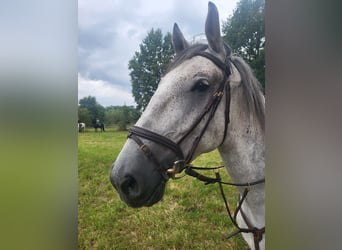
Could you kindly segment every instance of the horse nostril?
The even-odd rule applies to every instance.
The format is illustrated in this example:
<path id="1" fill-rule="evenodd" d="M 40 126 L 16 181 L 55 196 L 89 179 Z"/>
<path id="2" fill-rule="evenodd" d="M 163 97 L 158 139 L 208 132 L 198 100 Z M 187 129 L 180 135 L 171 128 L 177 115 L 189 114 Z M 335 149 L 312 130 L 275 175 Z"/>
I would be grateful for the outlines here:
<path id="1" fill-rule="evenodd" d="M 131 176 L 126 176 L 122 182 L 120 186 L 120 187 L 122 191 L 126 196 L 131 197 L 137 196 L 139 191 L 139 187 L 137 181 Z"/>

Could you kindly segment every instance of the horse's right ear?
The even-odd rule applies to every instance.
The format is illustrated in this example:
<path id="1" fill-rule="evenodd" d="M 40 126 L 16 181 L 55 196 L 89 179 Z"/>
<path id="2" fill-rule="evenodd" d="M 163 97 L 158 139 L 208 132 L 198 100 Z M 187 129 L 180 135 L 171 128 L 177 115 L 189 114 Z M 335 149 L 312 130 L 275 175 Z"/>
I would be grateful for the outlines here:
<path id="1" fill-rule="evenodd" d="M 221 36 L 220 29 L 219 15 L 217 7 L 212 2 L 208 2 L 208 12 L 206 21 L 205 26 L 205 32 L 208 42 L 209 46 L 213 52 L 218 53 L 216 54 L 221 55 L 223 60 L 227 57 L 226 52 L 224 47 L 224 43 Z"/>
<path id="2" fill-rule="evenodd" d="M 189 45 L 187 41 L 185 39 L 182 33 L 177 24 L 178 23 L 175 23 L 173 29 L 173 46 L 176 53 L 177 54 L 185 49 L 189 47 Z"/>

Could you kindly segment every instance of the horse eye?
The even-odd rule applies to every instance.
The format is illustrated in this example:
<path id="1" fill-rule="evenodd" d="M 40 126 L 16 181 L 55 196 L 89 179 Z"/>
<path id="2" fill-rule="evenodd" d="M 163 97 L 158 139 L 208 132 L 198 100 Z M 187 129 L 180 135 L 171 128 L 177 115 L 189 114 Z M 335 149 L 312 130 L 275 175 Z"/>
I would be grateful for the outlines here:
<path id="1" fill-rule="evenodd" d="M 204 79 L 201 79 L 197 81 L 196 82 L 192 89 L 190 90 L 195 91 L 195 90 L 201 92 L 202 92 L 206 91 L 209 87 L 210 86 L 208 81 Z"/>

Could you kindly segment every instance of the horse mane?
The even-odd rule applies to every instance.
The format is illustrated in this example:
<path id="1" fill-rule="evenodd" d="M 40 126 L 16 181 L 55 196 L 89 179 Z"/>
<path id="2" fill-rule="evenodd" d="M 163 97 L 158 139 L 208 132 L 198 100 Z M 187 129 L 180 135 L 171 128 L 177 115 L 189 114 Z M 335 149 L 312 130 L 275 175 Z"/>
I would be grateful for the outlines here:
<path id="1" fill-rule="evenodd" d="M 264 97 L 262 91 L 261 85 L 254 75 L 249 65 L 240 57 L 234 55 L 230 55 L 230 60 L 235 66 L 239 72 L 241 76 L 243 92 L 247 105 L 248 111 L 255 115 L 263 131 L 265 130 L 265 114 Z M 198 52 L 206 50 L 209 46 L 206 44 L 194 44 L 176 55 L 167 68 L 164 74 L 166 74 L 181 64 L 185 61 L 195 56 Z"/>
<path id="2" fill-rule="evenodd" d="M 256 116 L 259 123 L 263 131 L 265 130 L 265 101 L 264 97 L 262 93 L 262 89 L 261 85 L 254 75 L 249 65 L 240 57 L 233 55 L 231 57 L 231 61 L 240 73 L 242 82 L 243 92 L 247 105 L 248 110 Z"/>

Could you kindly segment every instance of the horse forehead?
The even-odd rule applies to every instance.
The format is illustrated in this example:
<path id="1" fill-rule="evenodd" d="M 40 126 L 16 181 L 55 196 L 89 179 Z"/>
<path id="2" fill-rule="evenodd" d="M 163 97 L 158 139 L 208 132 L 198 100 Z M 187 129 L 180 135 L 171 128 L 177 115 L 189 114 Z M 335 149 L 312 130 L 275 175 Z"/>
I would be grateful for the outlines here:
<path id="1" fill-rule="evenodd" d="M 209 76 L 216 74 L 216 75 L 221 73 L 221 70 L 216 67 L 218 66 L 215 66 L 213 62 L 212 62 L 206 58 L 200 56 L 196 56 L 186 61 L 185 61 L 179 65 L 167 74 L 166 74 L 162 80 L 160 85 L 166 84 L 169 83 L 176 84 L 177 82 L 181 84 L 186 81 L 190 79 L 191 79 L 199 74 L 201 74 Z M 175 88 L 182 87 L 180 86 L 175 86 Z"/>
<path id="2" fill-rule="evenodd" d="M 145 112 L 147 113 L 151 112 L 154 114 L 160 110 L 161 105 L 167 104 L 172 106 L 183 98 L 185 93 L 191 89 L 191 84 L 193 84 L 193 79 L 197 76 L 206 76 L 210 79 L 216 79 L 219 74 L 222 74 L 222 71 L 212 62 L 206 58 L 197 56 L 183 62 L 172 70 L 167 73 L 161 80 L 159 85 L 155 93 L 151 99 L 149 104 Z"/>

